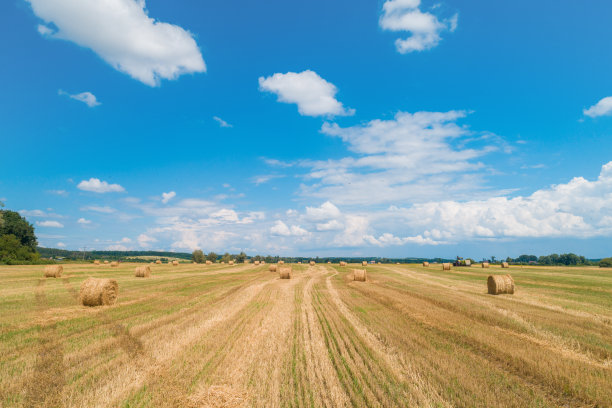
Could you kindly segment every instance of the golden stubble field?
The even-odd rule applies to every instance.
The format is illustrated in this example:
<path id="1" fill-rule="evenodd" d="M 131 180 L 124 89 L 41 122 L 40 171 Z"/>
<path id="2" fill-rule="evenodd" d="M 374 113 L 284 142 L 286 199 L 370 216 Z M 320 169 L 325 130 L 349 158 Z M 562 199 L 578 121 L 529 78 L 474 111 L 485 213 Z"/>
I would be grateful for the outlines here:
<path id="1" fill-rule="evenodd" d="M 352 268 L 333 265 L 293 265 L 292 279 L 282 281 L 268 266 L 242 265 L 154 265 L 151 279 L 134 278 L 135 263 L 117 267 L 66 264 L 62 278 L 42 278 L 43 266 L 0 266 L 0 407 L 298 407 L 309 406 L 320 407 L 608 407 L 612 406 L 612 271 L 598 268 L 515 267 L 508 269 L 471 267 L 442 271 L 440 265 L 369 265 L 367 282 L 352 282 Z M 114 306 L 89 308 L 77 304 L 79 284 L 89 276 L 115 278 L 119 283 L 119 298 Z M 516 295 L 486 295 L 488 273 L 512 273 L 517 286 Z"/>

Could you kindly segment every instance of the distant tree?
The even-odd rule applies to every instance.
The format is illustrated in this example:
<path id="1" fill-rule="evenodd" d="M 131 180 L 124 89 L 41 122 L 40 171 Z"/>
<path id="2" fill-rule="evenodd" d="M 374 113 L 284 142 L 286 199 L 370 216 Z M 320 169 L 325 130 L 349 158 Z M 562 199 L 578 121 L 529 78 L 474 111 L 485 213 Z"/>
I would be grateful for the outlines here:
<path id="1" fill-rule="evenodd" d="M 222 261 L 227 263 L 228 262 L 232 260 L 232 258 L 230 254 L 226 252 L 222 257 L 221 259 Z"/>
<path id="2" fill-rule="evenodd" d="M 218 257 L 218 256 L 215 252 L 211 252 L 206 256 L 206 260 L 213 262 L 213 263 L 217 261 Z"/>
<path id="3" fill-rule="evenodd" d="M 599 262 L 599 266 L 602 267 L 612 267 L 612 258 L 604 258 Z"/>
<path id="4" fill-rule="evenodd" d="M 9 235 L 13 235 L 20 241 L 21 245 L 29 248 L 32 252 L 36 252 L 37 243 L 37 239 L 35 235 L 33 226 L 17 212 L 6 210 L 0 210 L 1 218 L 4 220 L 0 226 L 0 236 Z"/>
<path id="5" fill-rule="evenodd" d="M 247 257 L 247 256 L 244 252 L 240 252 L 240 254 L 236 256 L 236 262 L 239 263 L 244 263 Z"/>
<path id="6" fill-rule="evenodd" d="M 197 263 L 204 263 L 206 260 L 206 258 L 203 252 L 203 251 L 198 249 L 198 250 L 193 251 L 192 256 L 192 260 Z"/>
<path id="7" fill-rule="evenodd" d="M 493 256 L 491 258 L 492 263 L 495 263 L 496 262 L 496 258 L 497 257 Z"/>

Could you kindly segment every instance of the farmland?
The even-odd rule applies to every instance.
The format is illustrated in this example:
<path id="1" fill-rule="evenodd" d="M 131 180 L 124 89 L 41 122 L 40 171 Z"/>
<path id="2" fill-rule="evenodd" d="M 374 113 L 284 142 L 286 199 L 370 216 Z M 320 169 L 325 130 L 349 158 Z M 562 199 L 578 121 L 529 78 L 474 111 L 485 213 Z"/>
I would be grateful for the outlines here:
<path id="1" fill-rule="evenodd" d="M 0 266 L 0 406 L 125 407 L 303 407 L 429 406 L 436 407 L 501 407 L 612 406 L 612 270 L 596 268 L 534 267 L 491 268 L 465 267 L 444 271 L 439 265 L 368 265 L 367 282 L 352 282 L 352 268 L 326 264 L 294 265 L 292 277 L 287 281 L 268 271 L 268 265 L 154 265 L 151 279 L 134 278 L 135 263 L 117 267 L 65 264 L 63 277 L 43 279 L 41 266 Z M 120 294 L 114 306 L 89 308 L 78 305 L 79 284 L 89 276 L 117 279 Z M 486 277 L 492 273 L 512 273 L 517 289 L 514 295 L 491 296 L 486 293 Z"/>

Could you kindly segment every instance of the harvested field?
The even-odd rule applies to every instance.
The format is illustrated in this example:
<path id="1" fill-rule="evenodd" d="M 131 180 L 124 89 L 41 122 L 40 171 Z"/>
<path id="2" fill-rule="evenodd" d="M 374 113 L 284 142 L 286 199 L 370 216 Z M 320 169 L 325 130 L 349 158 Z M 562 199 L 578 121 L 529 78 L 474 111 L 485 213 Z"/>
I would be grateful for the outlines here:
<path id="1" fill-rule="evenodd" d="M 367 407 L 559 407 L 611 407 L 612 395 L 612 270 L 596 268 L 511 267 L 516 292 L 512 295 L 487 295 L 488 269 L 455 267 L 450 271 L 416 265 L 369 265 L 366 284 L 353 281 L 353 269 L 335 265 L 292 265 L 291 280 L 284 280 L 255 264 L 221 265 L 155 265 L 155 272 L 148 280 L 134 277 L 135 264 L 121 263 L 117 268 L 99 268 L 92 264 L 66 264 L 61 279 L 43 279 L 40 266 L 0 266 L 0 407 L 58 406 L 65 407 Z M 114 305 L 92 308 L 78 305 L 79 287 L 89 277 L 117 280 L 121 292 Z"/>

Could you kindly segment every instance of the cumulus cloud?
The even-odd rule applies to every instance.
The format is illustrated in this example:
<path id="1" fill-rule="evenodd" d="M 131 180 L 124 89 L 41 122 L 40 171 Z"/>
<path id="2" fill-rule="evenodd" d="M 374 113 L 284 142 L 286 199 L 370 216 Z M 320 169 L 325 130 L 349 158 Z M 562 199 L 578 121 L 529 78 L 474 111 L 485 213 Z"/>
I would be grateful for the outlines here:
<path id="1" fill-rule="evenodd" d="M 383 29 L 391 31 L 405 31 L 410 32 L 410 37 L 403 39 L 397 39 L 395 43 L 397 49 L 401 54 L 417 51 L 423 51 L 433 48 L 438 45 L 441 40 L 441 33 L 445 31 L 455 32 L 458 21 L 457 13 L 450 18 L 440 20 L 435 14 L 428 12 L 422 12 L 419 8 L 421 4 L 421 0 L 387 0 L 383 5 L 383 12 L 380 18 L 379 24 Z"/>
<path id="2" fill-rule="evenodd" d="M 220 127 L 225 128 L 231 128 L 234 126 L 217 116 L 213 116 L 213 119 L 218 123 Z"/>
<path id="3" fill-rule="evenodd" d="M 115 69 L 151 86 L 158 86 L 162 78 L 172 80 L 184 74 L 205 72 L 206 66 L 196 42 L 192 34 L 179 26 L 158 21 L 148 16 L 144 0 L 26 0 L 30 3 L 33 12 L 46 23 L 38 26 L 39 33 L 47 38 L 66 40 L 92 50 Z"/>
<path id="4" fill-rule="evenodd" d="M 56 221 L 47 220 L 45 221 L 36 222 L 37 226 L 41 227 L 56 228 L 64 228 L 64 225 L 57 221 Z"/>
<path id="5" fill-rule="evenodd" d="M 270 232 L 274 235 L 277 235 L 287 237 L 291 236 L 298 237 L 303 237 L 309 235 L 309 232 L 301 227 L 296 225 L 289 226 L 279 219 L 275 224 L 275 225 L 270 228 Z"/>
<path id="6" fill-rule="evenodd" d="M 587 109 L 584 109 L 583 112 L 584 115 L 593 118 L 601 116 L 608 116 L 612 115 L 612 97 L 605 97 L 598 102 L 594 105 Z"/>
<path id="7" fill-rule="evenodd" d="M 305 116 L 349 116 L 354 114 L 355 110 L 345 108 L 335 97 L 337 90 L 336 86 L 322 78 L 315 71 L 307 70 L 300 73 L 290 72 L 285 74 L 277 73 L 269 77 L 259 77 L 259 86 L 261 91 L 270 92 L 276 94 L 279 102 L 297 104 L 299 113 Z"/>
<path id="8" fill-rule="evenodd" d="M 155 243 L 159 241 L 155 238 L 146 234 L 140 234 L 137 239 L 138 242 L 141 248 L 146 248 L 150 247 L 152 243 Z"/>
<path id="9" fill-rule="evenodd" d="M 109 184 L 108 182 L 95 178 L 91 178 L 88 180 L 84 180 L 80 182 L 77 186 L 80 190 L 98 193 L 121 192 L 126 191 L 123 187 L 118 184 Z"/>
<path id="10" fill-rule="evenodd" d="M 67 96 L 72 99 L 85 103 L 89 108 L 96 107 L 102 104 L 97 100 L 96 96 L 89 92 L 84 92 L 77 94 L 70 94 L 62 90 L 58 90 L 58 94 Z"/>
<path id="11" fill-rule="evenodd" d="M 59 248 L 65 248 L 66 246 L 66 244 L 62 242 L 59 242 L 55 245 Z"/>
<path id="12" fill-rule="evenodd" d="M 48 215 L 45 211 L 39 210 L 19 210 L 19 214 L 23 215 L 21 216 L 32 217 L 47 217 Z"/>
<path id="13" fill-rule="evenodd" d="M 172 191 L 167 193 L 162 193 L 162 203 L 166 204 L 177 195 L 176 194 L 174 191 Z"/>
<path id="14" fill-rule="evenodd" d="M 92 223 L 92 221 L 90 220 L 88 220 L 84 218 L 79 218 L 77 222 L 80 224 L 84 225 L 88 225 Z"/>

